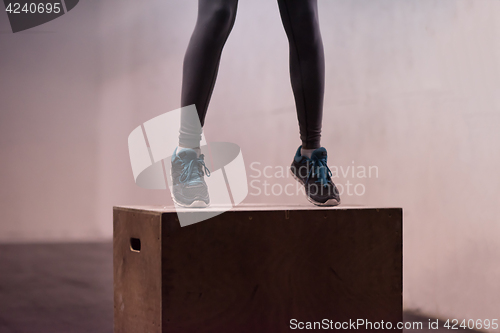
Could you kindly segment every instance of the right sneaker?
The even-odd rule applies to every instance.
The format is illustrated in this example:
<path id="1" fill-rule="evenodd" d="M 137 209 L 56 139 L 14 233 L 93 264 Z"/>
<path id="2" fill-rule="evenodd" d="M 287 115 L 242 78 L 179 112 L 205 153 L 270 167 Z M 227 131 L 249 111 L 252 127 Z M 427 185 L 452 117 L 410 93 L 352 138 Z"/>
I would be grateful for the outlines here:
<path id="1" fill-rule="evenodd" d="M 326 149 L 322 147 L 314 150 L 310 158 L 301 155 L 301 150 L 302 146 L 300 146 L 297 151 L 291 166 L 290 170 L 295 179 L 303 185 L 304 185 L 307 199 L 314 204 L 320 206 L 335 206 L 340 204 L 340 196 L 337 188 L 330 178 L 332 174 L 327 164 L 327 153 Z"/>
<path id="2" fill-rule="evenodd" d="M 183 207 L 190 208 L 196 207 L 201 208 L 208 207 L 210 203 L 208 188 L 204 178 L 204 174 L 210 177 L 210 172 L 204 162 L 204 156 L 202 153 L 199 157 L 195 150 L 191 149 L 183 149 L 178 153 L 176 148 L 171 160 L 172 165 L 171 172 L 173 183 L 172 193 L 174 202 L 178 205 Z"/>

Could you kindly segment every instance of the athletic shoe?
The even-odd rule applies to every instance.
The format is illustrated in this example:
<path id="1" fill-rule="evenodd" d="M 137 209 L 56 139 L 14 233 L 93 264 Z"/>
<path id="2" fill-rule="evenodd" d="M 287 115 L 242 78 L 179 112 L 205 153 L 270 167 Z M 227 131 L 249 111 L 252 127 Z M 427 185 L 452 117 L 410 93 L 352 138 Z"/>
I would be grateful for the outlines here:
<path id="1" fill-rule="evenodd" d="M 176 148 L 171 160 L 172 165 L 171 172 L 173 183 L 172 193 L 174 202 L 180 206 L 189 208 L 194 207 L 204 208 L 210 204 L 208 189 L 204 179 L 204 172 L 209 178 L 210 172 L 204 162 L 204 156 L 202 153 L 198 158 L 196 151 L 192 149 L 183 149 L 177 155 L 177 148 Z"/>
<path id="2" fill-rule="evenodd" d="M 322 147 L 314 150 L 310 159 L 301 155 L 301 145 L 297 151 L 291 166 L 290 170 L 295 179 L 305 186 L 305 190 L 308 200 L 314 204 L 320 206 L 335 206 L 340 204 L 340 198 L 339 193 L 335 185 L 331 180 L 331 176 L 332 174 L 327 164 L 327 153 L 326 149 Z"/>

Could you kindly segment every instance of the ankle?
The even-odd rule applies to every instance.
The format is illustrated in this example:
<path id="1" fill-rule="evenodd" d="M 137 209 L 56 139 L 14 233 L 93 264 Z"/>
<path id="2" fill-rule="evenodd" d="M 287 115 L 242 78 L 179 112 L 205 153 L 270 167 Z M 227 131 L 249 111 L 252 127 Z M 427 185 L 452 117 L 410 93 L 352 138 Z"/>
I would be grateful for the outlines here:
<path id="1" fill-rule="evenodd" d="M 198 158 L 201 154 L 201 150 L 199 146 L 197 147 L 185 147 L 181 145 L 179 145 L 177 150 L 177 154 L 178 154 L 182 151 L 188 149 L 194 150 L 197 154 Z"/>
<path id="2" fill-rule="evenodd" d="M 315 149 L 311 149 L 301 148 L 301 156 L 302 156 L 306 157 L 310 159 L 312 155 L 312 154 Z"/>

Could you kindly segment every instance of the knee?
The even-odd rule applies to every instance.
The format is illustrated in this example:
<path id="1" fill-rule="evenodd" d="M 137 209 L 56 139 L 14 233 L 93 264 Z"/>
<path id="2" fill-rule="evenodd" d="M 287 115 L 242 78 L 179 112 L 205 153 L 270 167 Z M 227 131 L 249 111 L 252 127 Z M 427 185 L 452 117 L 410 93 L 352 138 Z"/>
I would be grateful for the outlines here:
<path id="1" fill-rule="evenodd" d="M 227 1 L 210 0 L 214 2 L 212 2 L 210 7 L 205 14 L 208 29 L 212 31 L 216 35 L 220 35 L 224 36 L 230 32 L 233 23 L 235 18 L 236 12 L 236 7 L 233 5 L 227 3 Z"/>
<path id="2" fill-rule="evenodd" d="M 317 13 L 314 9 L 306 7 L 308 8 L 302 8 L 304 9 L 295 15 L 297 15 L 295 19 L 299 26 L 299 32 L 302 32 L 300 37 L 304 40 L 312 43 L 316 43 L 320 39 L 321 39 L 319 23 Z"/>
<path id="3" fill-rule="evenodd" d="M 293 39 L 292 39 L 295 44 L 295 46 L 301 50 L 307 50 L 306 54 L 312 57 L 316 57 L 319 53 L 323 52 L 323 48 L 322 37 L 319 30 L 315 24 L 310 22 L 302 21 L 301 27 L 298 29 L 294 29 L 293 34 Z"/>
<path id="4" fill-rule="evenodd" d="M 287 34 L 293 34 L 293 39 L 300 44 L 315 49 L 322 45 L 318 16 L 317 8 L 311 1 L 295 0 L 284 4 L 285 8 L 291 28 L 288 29 Z"/>

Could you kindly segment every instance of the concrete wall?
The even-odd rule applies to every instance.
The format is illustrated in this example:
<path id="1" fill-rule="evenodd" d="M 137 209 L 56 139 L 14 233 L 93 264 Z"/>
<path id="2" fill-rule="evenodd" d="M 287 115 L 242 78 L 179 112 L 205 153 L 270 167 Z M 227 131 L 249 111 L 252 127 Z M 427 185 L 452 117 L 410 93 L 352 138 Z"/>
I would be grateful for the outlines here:
<path id="1" fill-rule="evenodd" d="M 327 61 L 327 89 L 325 104 L 323 145 L 329 150 L 329 163 L 340 177 L 333 179 L 344 187 L 343 203 L 404 207 L 404 307 L 444 318 L 471 319 L 500 318 L 499 282 L 500 186 L 498 147 L 500 143 L 500 22 L 500 2 L 491 0 L 319 0 L 320 17 Z M 1 242 L 110 239 L 112 231 L 112 204 L 171 204 L 168 192 L 139 189 L 134 183 L 128 157 L 127 136 L 138 125 L 155 116 L 179 107 L 182 59 L 196 18 L 196 1 L 85 0 L 61 18 L 34 29 L 15 34 L 10 33 L 5 13 L 0 15 L 0 212 L 0 238 Z M 253 185 L 246 203 L 308 203 L 301 195 L 255 195 L 265 182 L 282 186 L 293 182 L 290 178 L 256 176 L 266 166 L 287 166 L 300 142 L 288 74 L 287 43 L 275 1 L 241 1 L 237 21 L 224 51 L 219 77 L 204 131 L 209 141 L 231 141 L 241 146 Z M 364 177 L 360 170 L 377 167 Z"/>

